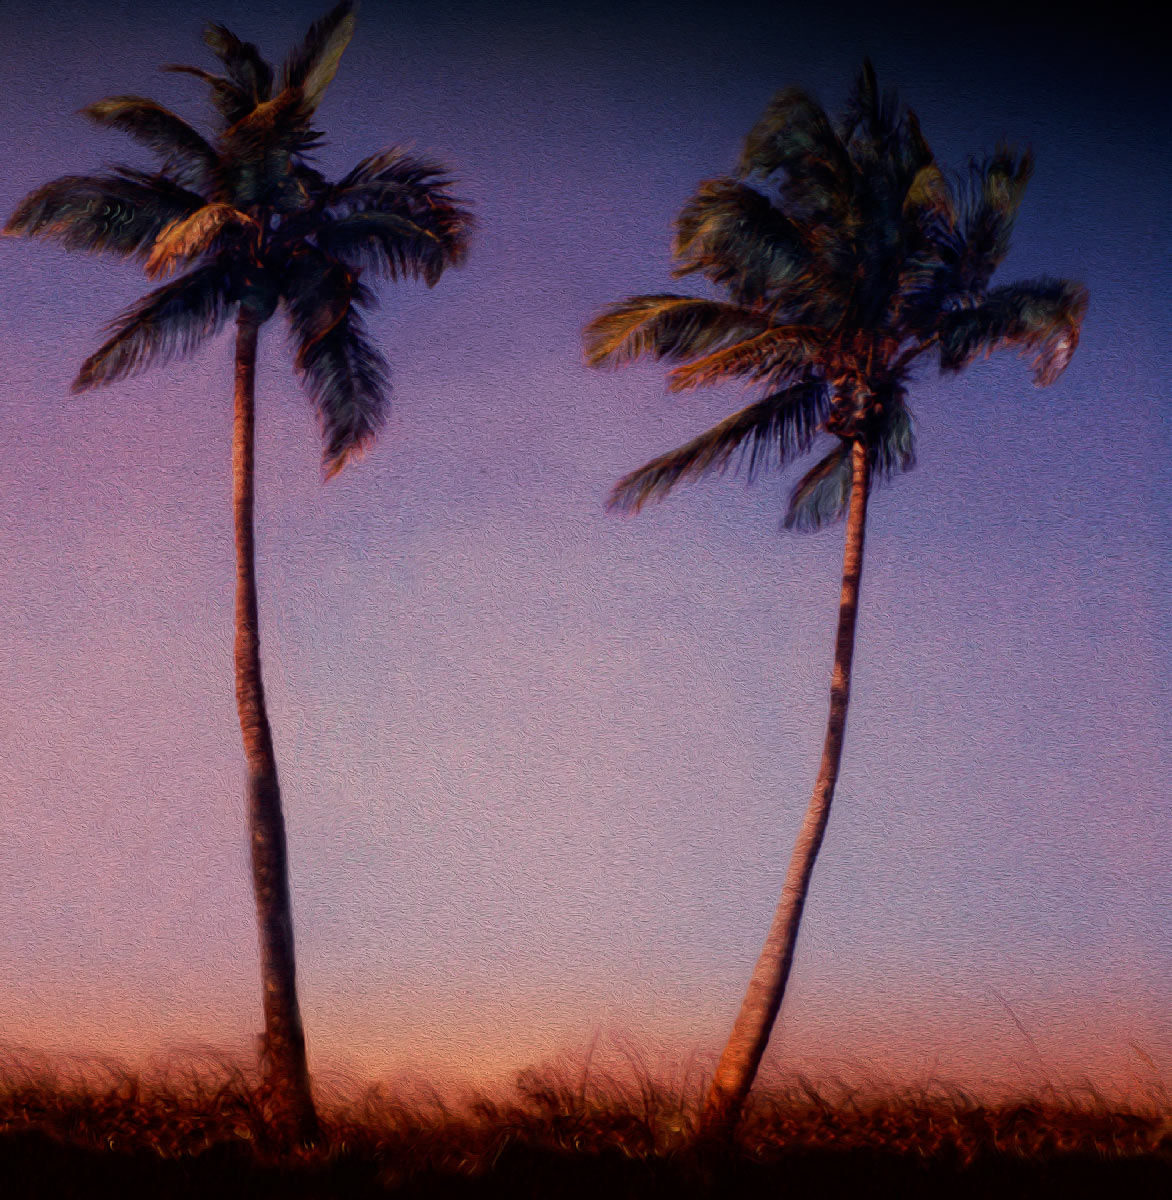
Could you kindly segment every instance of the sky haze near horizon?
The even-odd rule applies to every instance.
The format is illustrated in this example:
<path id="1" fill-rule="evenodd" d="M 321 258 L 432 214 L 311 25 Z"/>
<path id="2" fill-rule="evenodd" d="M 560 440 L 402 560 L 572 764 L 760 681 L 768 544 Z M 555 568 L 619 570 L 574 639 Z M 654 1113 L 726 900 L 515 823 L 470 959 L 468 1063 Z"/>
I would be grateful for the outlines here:
<path id="1" fill-rule="evenodd" d="M 314 1067 L 488 1076 L 612 1031 L 676 1056 L 720 1048 L 774 908 L 820 755 L 841 564 L 842 526 L 807 537 L 778 530 L 795 475 L 707 479 L 626 521 L 602 510 L 615 479 L 748 402 L 738 386 L 668 397 L 656 364 L 599 374 L 581 363 L 580 329 L 601 307 L 632 293 L 705 289 L 670 277 L 670 223 L 699 181 L 731 169 L 745 133 L 780 86 L 807 85 L 836 114 L 865 54 L 916 111 L 938 158 L 957 168 L 1003 139 L 1033 146 L 1037 162 L 999 283 L 1048 275 L 1082 279 L 1092 296 L 1080 351 L 1054 388 L 1034 390 L 1024 363 L 1005 353 L 947 380 L 924 367 L 910 388 L 920 462 L 871 501 L 851 709 L 839 786 L 771 1056 L 787 1065 L 1015 1078 L 1039 1070 L 1129 1087 L 1172 1068 L 1172 816 L 1169 811 L 1169 583 L 1168 132 L 1140 39 L 1057 30 L 1037 54 L 1043 21 L 1020 8 L 1017 25 L 969 32 L 909 5 L 902 20 L 840 2 L 809 16 L 787 5 L 581 6 L 368 4 L 319 114 L 327 175 L 397 141 L 448 164 L 480 222 L 469 263 L 435 287 L 385 284 L 371 325 L 393 365 L 392 418 L 370 455 L 323 487 L 313 412 L 290 367 L 280 314 L 261 335 L 257 525 L 263 662 L 289 826 L 302 1003 Z M 199 1041 L 249 1049 L 261 1016 L 232 678 L 231 336 L 104 390 L 71 397 L 68 386 L 108 320 L 150 286 L 135 265 L 10 238 L 0 243 L 0 404 L 4 409 L 0 690 L 0 1009 L 8 1042 L 129 1054 Z M 326 4 L 175 6 L 78 3 L 6 6 L 3 213 L 49 178 L 150 158 L 126 137 L 89 128 L 75 110 L 103 96 L 137 91 L 204 119 L 202 87 L 155 69 L 168 61 L 212 65 L 199 31 L 218 19 L 278 62 Z"/>

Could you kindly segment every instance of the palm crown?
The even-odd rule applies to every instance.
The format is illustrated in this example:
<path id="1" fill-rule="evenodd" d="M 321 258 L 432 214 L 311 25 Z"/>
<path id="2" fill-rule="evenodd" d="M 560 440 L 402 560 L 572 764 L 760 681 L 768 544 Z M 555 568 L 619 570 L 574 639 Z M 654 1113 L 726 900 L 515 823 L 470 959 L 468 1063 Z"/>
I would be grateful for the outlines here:
<path id="1" fill-rule="evenodd" d="M 111 96 L 82 110 L 94 123 L 125 131 L 163 160 L 155 173 L 120 166 L 100 175 L 66 176 L 31 192 L 11 217 L 4 232 L 56 239 L 67 248 L 140 258 L 151 279 L 184 272 L 143 297 L 110 324 L 108 340 L 84 363 L 72 388 L 77 392 L 134 374 L 156 359 L 190 351 L 239 310 L 261 323 L 283 306 L 296 349 L 295 365 L 318 410 L 327 478 L 367 445 L 386 418 L 387 363 L 367 335 L 360 310 L 372 306 L 373 294 L 361 281 L 363 273 L 436 282 L 444 268 L 463 261 L 470 224 L 469 213 L 450 196 L 442 168 L 395 148 L 367 157 L 337 183 L 328 182 L 308 161 L 322 137 L 310 127 L 312 118 L 354 29 L 354 4 L 342 3 L 313 25 L 277 77 L 255 47 L 213 23 L 203 37 L 222 65 L 224 75 L 185 65 L 163 68 L 196 76 L 208 85 L 219 120 L 211 141 L 163 105 L 136 95 Z"/>
<path id="2" fill-rule="evenodd" d="M 837 125 L 804 90 L 788 89 L 778 93 L 748 136 L 735 173 L 703 182 L 678 216 L 674 244 L 678 276 L 700 273 L 727 293 L 726 302 L 669 294 L 634 296 L 611 307 L 586 327 L 586 354 L 591 365 L 616 365 L 646 354 L 680 364 L 669 373 L 669 387 L 677 391 L 738 377 L 763 387 L 766 395 L 678 450 L 660 457 L 618 481 L 609 505 L 630 511 L 666 494 L 680 479 L 727 466 L 736 452 L 747 455 L 749 478 L 764 463 L 786 464 L 812 447 L 817 433 L 833 434 L 838 443 L 793 487 L 785 526 L 812 530 L 843 515 L 850 497 L 852 441 L 865 442 L 872 478 L 884 478 L 914 465 L 914 436 L 904 388 L 914 359 L 932 349 L 945 371 L 957 371 L 995 348 L 1014 345 L 1032 356 L 1035 382 L 1045 387 L 1063 371 L 1076 347 L 1088 296 L 1080 284 L 1045 278 L 990 289 L 990 278 L 1008 250 L 1010 232 L 1031 168 L 1032 156 L 1003 147 L 951 180 L 936 162 L 912 111 L 900 108 L 893 92 L 881 96 L 867 61 Z"/>

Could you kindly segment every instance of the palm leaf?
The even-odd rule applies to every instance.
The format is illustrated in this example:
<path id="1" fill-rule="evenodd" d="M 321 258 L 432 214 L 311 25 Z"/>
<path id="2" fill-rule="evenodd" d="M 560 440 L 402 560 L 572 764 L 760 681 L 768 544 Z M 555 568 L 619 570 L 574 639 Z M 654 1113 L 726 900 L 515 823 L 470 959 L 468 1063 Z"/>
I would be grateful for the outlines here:
<path id="1" fill-rule="evenodd" d="M 903 212 L 931 229 L 954 230 L 957 223 L 956 205 L 952 190 L 942 169 L 933 161 L 919 167 L 912 176 L 903 200 Z"/>
<path id="2" fill-rule="evenodd" d="M 179 183 L 206 187 L 215 179 L 219 160 L 216 152 L 200 134 L 178 115 L 152 100 L 132 95 L 106 97 L 82 109 L 82 114 L 99 125 L 124 131 L 164 158 L 164 167 Z"/>
<path id="3" fill-rule="evenodd" d="M 776 94 L 747 136 L 738 165 L 739 174 L 748 175 L 755 172 L 768 175 L 778 171 L 809 170 L 815 163 L 837 180 L 845 181 L 845 159 L 841 142 L 821 105 L 801 88 L 786 88 Z"/>
<path id="4" fill-rule="evenodd" d="M 751 482 L 758 470 L 772 463 L 781 466 L 808 449 L 827 408 L 827 391 L 822 384 L 808 382 L 771 395 L 735 414 L 677 450 L 659 457 L 621 479 L 611 491 L 607 508 L 636 512 L 648 502 L 664 497 L 683 478 L 693 478 L 713 470 L 724 472 L 736 451 L 741 450 L 741 461 L 748 457 L 747 479 Z"/>
<path id="5" fill-rule="evenodd" d="M 221 116 L 226 127 L 241 119 L 255 107 L 256 101 L 252 93 L 247 92 L 231 79 L 213 73 L 201 68 L 179 64 L 167 64 L 160 68 L 164 71 L 192 75 L 209 86 L 213 106 Z"/>
<path id="6" fill-rule="evenodd" d="M 221 61 L 238 93 L 238 101 L 220 109 L 227 123 L 232 124 L 247 114 L 253 107 L 270 99 L 272 92 L 273 70 L 253 43 L 243 41 L 221 24 L 211 23 L 204 30 L 203 41 Z"/>
<path id="7" fill-rule="evenodd" d="M 329 261 L 324 254 L 306 255 L 296 261 L 287 276 L 284 298 L 291 333 L 296 349 L 295 366 L 316 406 L 323 440 L 323 466 L 328 480 L 368 446 L 384 423 L 388 404 L 388 364 L 368 337 L 356 305 L 370 306 L 374 296 L 359 282 L 359 274 L 340 263 Z"/>
<path id="8" fill-rule="evenodd" d="M 907 285 L 906 268 L 908 254 L 918 252 L 942 230 L 950 228 L 951 197 L 946 182 L 921 131 L 916 114 L 902 108 L 895 90 L 880 91 L 871 62 L 866 59 L 842 119 L 842 134 L 853 169 L 855 225 L 854 234 L 858 271 L 854 295 L 858 320 L 867 325 L 876 325 L 894 308 L 899 308 Z"/>
<path id="9" fill-rule="evenodd" d="M 737 179 L 723 177 L 704 181 L 682 209 L 676 222 L 673 252 L 681 263 L 672 273 L 678 277 L 699 271 L 717 285 L 726 286 L 739 304 L 782 299 L 787 313 L 795 314 L 825 310 L 834 284 L 825 269 L 815 270 L 816 258 L 827 248 L 822 228 L 818 223 L 800 223 L 791 219 L 757 188 Z"/>
<path id="10" fill-rule="evenodd" d="M 910 108 L 905 108 L 901 125 L 899 149 L 902 160 L 903 172 L 907 179 L 912 180 L 921 169 L 935 163 L 935 156 L 924 135 L 917 114 Z"/>
<path id="11" fill-rule="evenodd" d="M 862 68 L 846 103 L 840 123 L 840 139 L 850 149 L 852 161 L 858 162 L 864 157 L 872 161 L 886 156 L 898 138 L 900 122 L 899 103 L 894 88 L 880 93 L 874 68 L 870 60 L 865 57 Z"/>
<path id="12" fill-rule="evenodd" d="M 789 88 L 777 93 L 747 137 L 738 166 L 740 176 L 756 175 L 775 178 L 787 212 L 795 219 L 826 223 L 828 231 L 849 222 L 851 210 L 852 170 L 842 143 L 822 107 L 802 89 Z"/>
<path id="13" fill-rule="evenodd" d="M 272 99 L 258 105 L 243 118 L 224 132 L 221 140 L 228 197 L 238 208 L 267 203 L 278 209 L 304 207 L 305 199 L 303 183 L 294 169 L 295 158 L 309 153 L 321 144 L 322 136 L 308 125 L 310 116 L 299 91 L 286 89 Z"/>
<path id="14" fill-rule="evenodd" d="M 882 421 L 879 428 L 868 440 L 868 448 L 872 478 L 878 480 L 887 479 L 895 474 L 909 471 L 915 466 L 916 458 L 914 429 L 910 412 L 903 401 L 904 393 L 902 388 L 898 388 L 886 399 Z"/>
<path id="15" fill-rule="evenodd" d="M 105 252 L 123 256 L 147 253 L 161 229 L 201 208 L 204 199 L 164 176 L 143 173 L 124 166 L 107 175 L 62 177 L 37 189 L 23 199 L 4 226 L 4 234 L 54 239 L 70 251 Z"/>
<path id="16" fill-rule="evenodd" d="M 302 347 L 297 356 L 296 366 L 317 408 L 323 442 L 323 465 L 326 479 L 332 478 L 350 461 L 365 451 L 385 422 L 388 404 L 388 364 L 366 333 L 361 315 L 351 306 L 327 333 Z"/>
<path id="17" fill-rule="evenodd" d="M 460 264 L 466 256 L 470 218 L 466 211 L 441 196 L 434 204 L 411 216 L 396 212 L 372 209 L 353 212 L 321 223 L 315 236 L 322 249 L 352 265 L 370 269 L 391 279 L 422 278 L 430 288 L 437 282 L 445 268 Z"/>
<path id="18" fill-rule="evenodd" d="M 188 353 L 216 332 L 234 306 L 230 278 L 222 266 L 212 263 L 162 286 L 141 299 L 119 316 L 108 328 L 114 334 L 84 362 L 71 388 L 75 393 L 131 376 L 157 361 Z"/>
<path id="19" fill-rule="evenodd" d="M 1018 153 L 1008 146 L 1000 146 L 994 155 L 970 165 L 968 185 L 962 208 L 961 233 L 962 250 L 957 268 L 959 285 L 963 290 L 979 293 L 985 289 L 991 276 L 1008 252 L 1013 225 L 1032 171 L 1033 159 L 1029 151 Z"/>
<path id="20" fill-rule="evenodd" d="M 355 26 L 354 3 L 345 0 L 310 27 L 302 43 L 287 59 L 282 70 L 282 88 L 300 90 L 310 114 L 316 109 L 326 88 L 336 73 L 342 55 L 353 34 Z"/>
<path id="21" fill-rule="evenodd" d="M 611 307 L 588 324 L 584 331 L 587 362 L 592 366 L 616 366 L 646 355 L 661 359 L 680 360 L 704 354 L 716 348 L 754 336 L 768 326 L 768 318 L 739 306 L 680 295 L 657 294 L 632 297 Z"/>
<path id="22" fill-rule="evenodd" d="M 328 213 L 335 217 L 370 211 L 394 213 L 430 231 L 448 245 L 452 266 L 463 260 L 468 235 L 475 223 L 467 209 L 447 191 L 451 183 L 444 168 L 432 161 L 418 158 L 399 147 L 392 147 L 365 158 L 327 192 L 324 201 Z"/>
<path id="23" fill-rule="evenodd" d="M 947 371 L 959 371 L 979 357 L 1000 348 L 1019 347 L 1023 356 L 1033 355 L 1033 375 L 1036 386 L 1043 387 L 1054 383 L 1067 366 L 1078 344 L 1082 324 L 1088 305 L 1088 293 L 1083 285 L 1070 281 L 1045 278 L 997 288 L 989 292 L 983 303 L 975 307 L 957 309 L 943 314 L 940 332 L 941 367 Z"/>
<path id="24" fill-rule="evenodd" d="M 846 512 L 852 488 L 851 444 L 843 441 L 800 479 L 791 492 L 787 512 L 784 518 L 784 527 L 802 532 L 811 532 L 840 519 Z"/>
<path id="25" fill-rule="evenodd" d="M 299 352 L 328 333 L 355 304 L 366 307 L 374 307 L 374 296 L 360 281 L 361 272 L 331 258 L 318 248 L 306 245 L 301 247 L 287 259 L 283 273 L 281 294 Z"/>
<path id="26" fill-rule="evenodd" d="M 343 194 L 369 184 L 387 184 L 414 191 L 420 190 L 429 185 L 442 181 L 446 171 L 434 161 L 419 158 L 400 146 L 392 146 L 365 157 L 337 183 L 335 193 L 339 200 L 345 199 Z"/>
<path id="27" fill-rule="evenodd" d="M 448 192 L 450 181 L 441 165 L 415 157 L 399 147 L 391 147 L 363 159 L 324 196 L 324 221 L 320 232 L 331 252 L 358 266 L 368 267 L 391 277 L 421 277 L 432 287 L 446 267 L 458 266 L 465 260 L 474 221 L 466 206 Z"/>
<path id="28" fill-rule="evenodd" d="M 255 219 L 231 205 L 213 203 L 184 218 L 175 221 L 161 231 L 145 264 L 145 273 L 151 278 L 173 273 L 178 267 L 218 247 L 228 232 L 260 229 Z"/>
<path id="29" fill-rule="evenodd" d="M 722 383 L 734 377 L 746 377 L 751 380 L 763 380 L 774 386 L 821 367 L 827 340 L 825 332 L 813 326 L 772 326 L 748 339 L 713 351 L 696 361 L 673 369 L 668 375 L 668 390 L 676 392 L 696 387 Z"/>

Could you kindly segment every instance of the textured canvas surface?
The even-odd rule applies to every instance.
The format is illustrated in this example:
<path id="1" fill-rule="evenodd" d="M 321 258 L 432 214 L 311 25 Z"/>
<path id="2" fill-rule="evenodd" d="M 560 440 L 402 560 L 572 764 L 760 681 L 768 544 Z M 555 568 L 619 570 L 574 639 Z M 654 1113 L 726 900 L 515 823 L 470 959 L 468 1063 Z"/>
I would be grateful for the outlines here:
<path id="1" fill-rule="evenodd" d="M 319 115 L 329 173 L 401 141 L 448 163 L 481 225 L 468 264 L 435 287 L 390 285 L 373 326 L 394 367 L 393 415 L 372 454 L 323 487 L 314 418 L 293 374 L 279 319 L 263 333 L 259 376 L 258 525 L 262 652 L 288 816 L 303 1007 L 314 1067 L 377 1074 L 492 1076 L 604 1035 L 631 1039 L 652 1058 L 719 1049 L 768 923 L 821 751 L 842 527 L 805 537 L 778 530 L 787 479 L 710 479 L 629 520 L 604 513 L 605 493 L 620 475 L 741 406 L 736 387 L 669 397 L 653 364 L 606 375 L 583 366 L 579 331 L 602 306 L 629 294 L 670 290 L 670 223 L 698 181 L 730 169 L 745 133 L 776 88 L 800 82 L 836 110 L 865 53 L 916 110 L 939 158 L 958 167 L 1002 138 L 1034 146 L 1037 162 L 1003 276 L 1081 278 L 1092 296 L 1081 349 L 1057 386 L 1035 392 L 1023 364 L 1007 354 L 946 381 L 924 368 L 909 396 L 919 427 L 919 466 L 872 499 L 852 703 L 840 786 L 771 1058 L 802 1070 L 1072 1080 L 1135 1088 L 1172 1063 L 1169 759 L 1168 135 L 1150 61 L 1129 40 L 1021 23 L 969 30 L 911 9 L 899 17 L 854 6 L 447 5 L 370 3 Z M 248 1049 L 260 1020 L 231 665 L 231 337 L 107 390 L 71 397 L 68 385 L 108 319 L 146 288 L 136 267 L 8 239 L 0 245 L 0 613 L 0 1023 L 9 1042 L 135 1056 L 197 1042 Z M 320 5 L 7 3 L 3 7 L 0 208 L 52 177 L 147 157 L 120 135 L 90 130 L 75 111 L 105 94 L 144 93 L 201 117 L 197 84 L 155 67 L 203 60 L 199 28 L 215 18 L 279 56 Z"/>

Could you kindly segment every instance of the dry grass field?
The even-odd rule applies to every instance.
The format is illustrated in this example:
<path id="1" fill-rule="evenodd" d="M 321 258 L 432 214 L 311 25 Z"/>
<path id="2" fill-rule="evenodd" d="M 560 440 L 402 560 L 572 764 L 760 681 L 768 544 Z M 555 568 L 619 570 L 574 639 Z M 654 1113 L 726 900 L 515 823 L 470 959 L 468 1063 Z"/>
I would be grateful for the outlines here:
<path id="1" fill-rule="evenodd" d="M 1164 1091 L 1130 1107 L 1112 1104 L 1091 1090 L 1076 1094 L 1051 1089 L 1010 1101 L 984 1102 L 957 1090 L 820 1090 L 801 1082 L 757 1090 L 733 1147 L 707 1150 L 692 1144 L 699 1086 L 658 1083 L 638 1069 L 623 1077 L 598 1070 L 546 1068 L 521 1072 L 508 1092 L 396 1096 L 381 1088 L 321 1094 L 325 1145 L 282 1154 L 268 1142 L 255 1080 L 226 1061 L 209 1058 L 142 1074 L 115 1063 L 56 1063 L 11 1055 L 0 1063 L 0 1194 L 12 1200 L 79 1197 L 242 1198 L 399 1198 L 578 1197 L 623 1198 L 896 1196 L 901 1197 L 1172 1197 L 1172 1108 Z"/>

